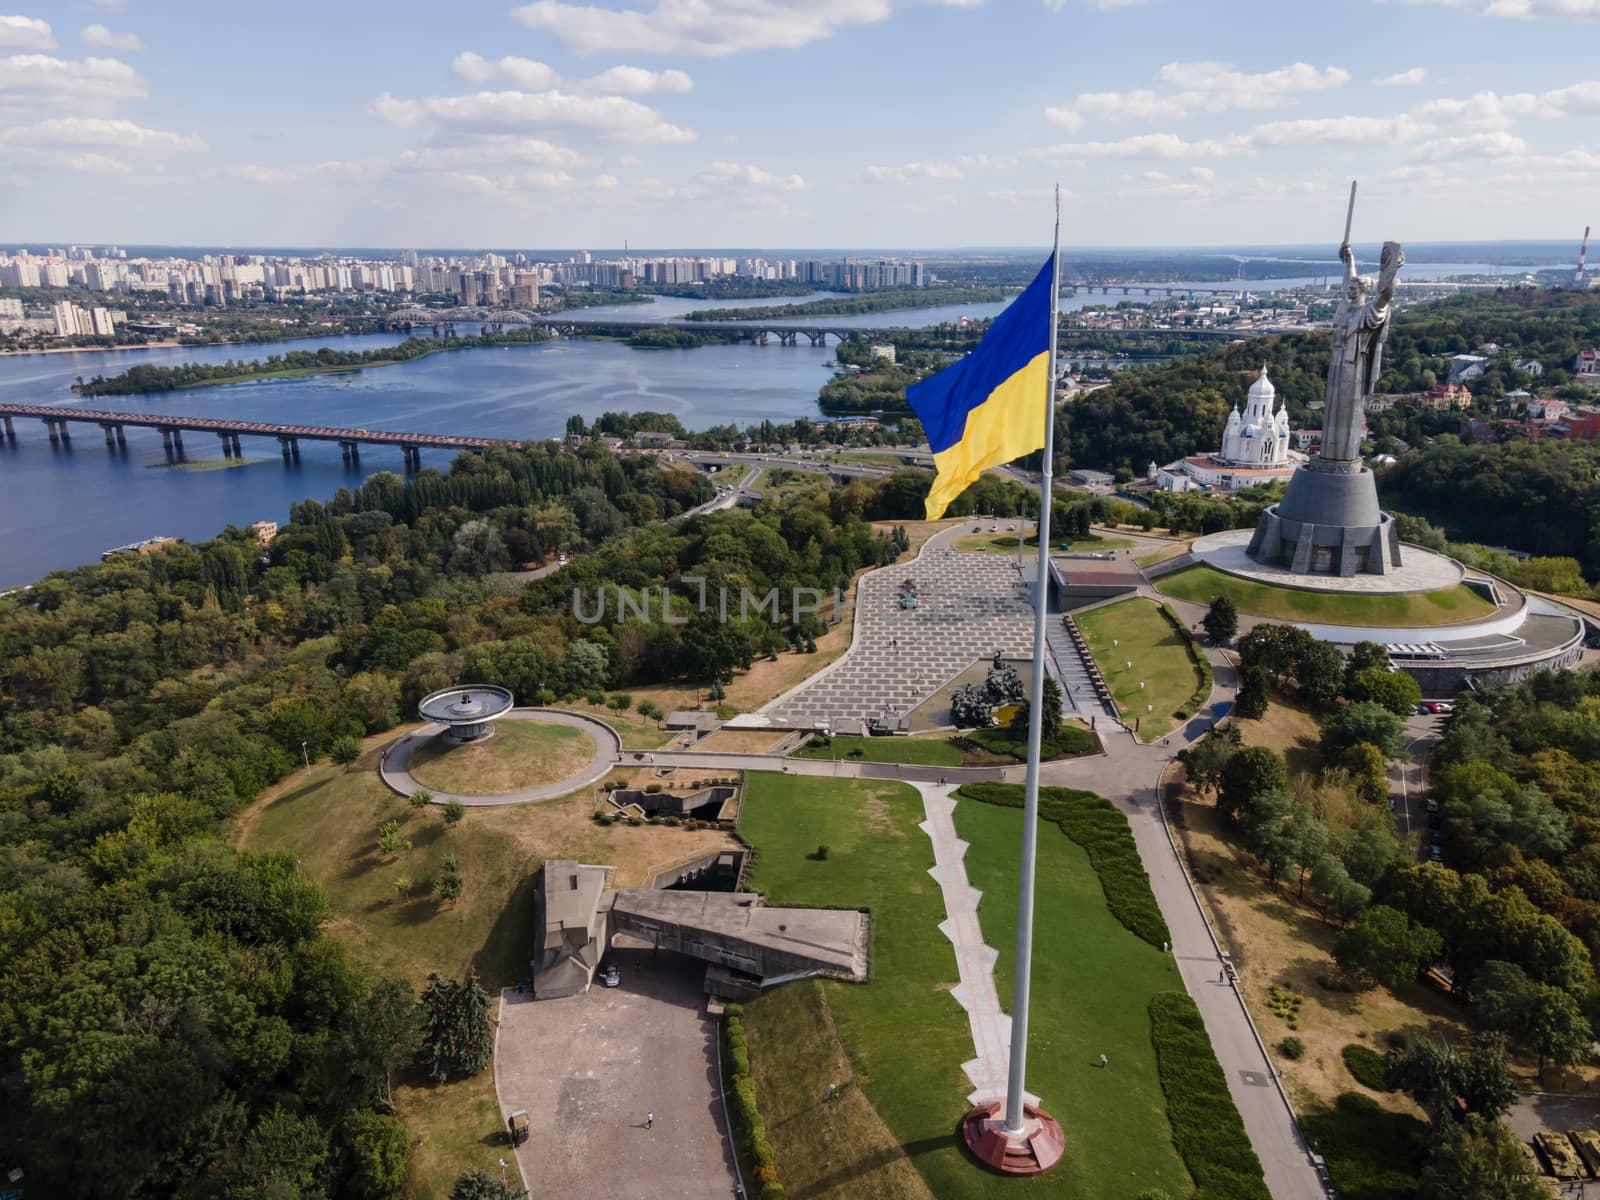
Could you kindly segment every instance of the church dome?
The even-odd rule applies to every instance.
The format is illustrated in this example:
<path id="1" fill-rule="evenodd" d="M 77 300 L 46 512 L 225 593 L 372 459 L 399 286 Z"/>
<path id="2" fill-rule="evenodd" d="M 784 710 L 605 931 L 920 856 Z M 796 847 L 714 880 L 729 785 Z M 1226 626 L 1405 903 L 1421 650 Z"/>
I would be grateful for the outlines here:
<path id="1" fill-rule="evenodd" d="M 1268 404 L 1276 397 L 1276 389 L 1268 377 L 1267 368 L 1263 363 L 1258 378 L 1251 385 L 1248 395 L 1250 401 L 1262 401 Z"/>

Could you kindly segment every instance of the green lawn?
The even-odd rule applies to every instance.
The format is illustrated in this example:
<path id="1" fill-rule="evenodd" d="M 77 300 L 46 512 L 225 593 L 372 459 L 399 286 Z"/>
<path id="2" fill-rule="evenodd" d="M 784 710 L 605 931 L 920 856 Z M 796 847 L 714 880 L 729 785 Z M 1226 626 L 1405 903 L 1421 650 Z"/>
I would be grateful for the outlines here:
<path id="1" fill-rule="evenodd" d="M 829 746 L 810 742 L 793 752 L 792 757 L 827 760 L 835 758 L 848 761 L 945 766 L 961 766 L 963 758 L 962 751 L 948 743 L 946 733 L 931 737 L 896 736 L 872 737 L 834 736 Z"/>
<path id="2" fill-rule="evenodd" d="M 1277 587 L 1229 575 L 1204 565 L 1195 565 L 1156 580 L 1154 587 L 1164 595 L 1207 605 L 1219 594 L 1227 593 L 1241 613 L 1277 619 L 1319 621 L 1341 624 L 1408 627 L 1460 622 L 1487 616 L 1495 610 L 1490 603 L 1464 584 L 1436 591 L 1382 595 L 1316 592 Z"/>
<path id="3" fill-rule="evenodd" d="M 931 845 L 917 827 L 925 816 L 918 794 L 902 784 L 762 775 L 748 779 L 739 831 L 760 850 L 751 882 L 775 903 L 869 906 L 873 913 L 873 980 L 866 986 L 827 982 L 822 986 L 859 1086 L 939 1200 L 994 1197 L 1027 1188 L 1038 1196 L 1131 1198 L 1144 1187 L 1162 1187 L 1176 1197 L 1187 1193 L 1186 1176 L 1173 1148 L 1155 1075 L 1146 1006 L 1152 993 L 1181 986 L 1170 960 L 1123 929 L 1107 909 L 1103 893 L 1083 851 L 1052 826 L 1044 827 L 1040 851 L 1039 926 L 1029 1084 L 1064 1124 L 1068 1155 L 1057 1171 L 1026 1184 L 997 1177 L 969 1162 L 955 1134 L 970 1086 L 960 1066 L 974 1054 L 966 1015 L 947 994 L 958 978 L 952 947 L 937 928 L 945 916 L 941 892 L 927 872 L 934 865 Z M 1008 997 L 1020 813 L 966 801 L 957 809 L 957 828 L 969 842 L 968 870 L 974 884 L 996 899 L 984 909 L 986 938 L 1001 949 L 1002 997 Z M 886 1152 L 872 1158 L 835 1160 L 824 1184 L 808 1184 L 807 1196 L 871 1195 L 847 1186 L 858 1178 L 864 1185 Z M 832 1082 L 821 1062 L 812 1085 L 817 1096 Z M 1112 1060 L 1109 1073 L 1095 1066 L 1102 1051 Z M 830 846 L 825 860 L 810 858 L 819 843 Z M 782 1128 L 774 1133 L 782 1176 Z M 749 1005 L 755 1021 L 766 998 Z"/>
<path id="4" fill-rule="evenodd" d="M 984 752 L 964 751 L 948 743 L 949 734 L 944 732 L 926 736 L 891 736 L 875 737 L 833 736 L 830 746 L 810 742 L 791 753 L 790 757 L 811 759 L 940 766 L 978 766 L 1026 760 L 1026 739 L 1018 739 L 1007 727 L 964 731 L 965 736 L 984 747 Z M 1093 736 L 1082 724 L 1064 721 L 1055 754 L 1046 746 L 1046 757 L 1065 757 L 1091 752 L 1097 745 Z"/>
<path id="5" fill-rule="evenodd" d="M 1179 721 L 1173 714 L 1190 698 L 1201 678 L 1178 631 L 1168 622 L 1154 602 L 1138 597 L 1084 613 L 1076 620 L 1127 723 L 1141 718 L 1139 739 L 1148 742 L 1169 732 Z"/>
<path id="6" fill-rule="evenodd" d="M 1190 1193 L 1188 1178 L 1174 1147 L 1156 1067 L 1147 1007 L 1153 994 L 1184 987 L 1171 958 L 1129 932 L 1108 910 L 1101 886 L 1084 850 L 1052 824 L 1042 821 L 1039 830 L 1028 1087 L 1063 1127 L 1067 1146 L 1061 1165 L 1047 1177 L 1046 1194 L 1079 1197 L 1131 1197 L 1146 1188 L 1160 1188 L 1176 1198 Z M 970 844 L 965 859 L 969 882 L 983 894 L 979 915 L 986 942 L 1000 951 L 996 968 L 1002 1006 L 1011 1009 L 1022 813 L 1018 810 L 966 800 L 959 803 L 954 817 L 958 834 Z M 1110 1062 L 1105 1072 L 1097 1066 L 1102 1052 Z M 935 1183 L 936 1195 L 950 1195 Z"/>
<path id="7" fill-rule="evenodd" d="M 968 534 L 956 540 L 953 548 L 959 551 L 978 553 L 1017 554 L 1017 537 L 1015 533 L 993 533 L 985 531 L 979 534 Z M 1064 547 L 1072 552 L 1082 553 L 1099 552 L 1130 548 L 1136 544 L 1127 538 L 1093 536 L 1086 538 L 1058 536 L 1052 538 L 1053 546 L 1058 550 Z M 1033 534 L 1025 538 L 1024 546 L 1037 551 L 1037 535 Z"/>
<path id="8" fill-rule="evenodd" d="M 945 918 L 942 894 L 928 872 L 934 864 L 931 844 L 918 827 L 925 816 L 919 793 L 905 784 L 762 774 L 748 775 L 738 829 L 760 850 L 750 883 L 777 904 L 863 905 L 872 909 L 872 982 L 865 986 L 828 982 L 824 989 L 860 1086 L 940 1199 L 988 1195 L 994 1180 L 966 1163 L 955 1133 L 970 1085 L 960 1066 L 974 1054 L 966 1015 L 947 992 L 959 981 L 953 948 L 937 927 Z M 819 843 L 830 846 L 827 860 L 810 859 Z M 820 1095 L 830 1081 L 818 1079 L 815 1091 Z"/>

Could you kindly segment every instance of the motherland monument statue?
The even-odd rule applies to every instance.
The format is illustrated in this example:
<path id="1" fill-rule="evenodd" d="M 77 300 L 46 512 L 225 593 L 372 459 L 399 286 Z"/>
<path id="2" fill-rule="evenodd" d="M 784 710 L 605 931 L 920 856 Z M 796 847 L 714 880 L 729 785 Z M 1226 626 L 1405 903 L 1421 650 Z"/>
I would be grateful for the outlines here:
<path id="1" fill-rule="evenodd" d="M 1321 451 L 1297 469 L 1282 500 L 1263 513 L 1247 550 L 1251 559 L 1288 568 L 1293 573 L 1350 576 L 1359 573 L 1385 574 L 1402 563 L 1394 518 L 1379 509 L 1374 475 L 1362 462 L 1360 451 L 1366 408 L 1381 372 L 1382 348 L 1387 336 L 1398 273 L 1406 258 L 1397 242 L 1384 242 L 1376 281 L 1358 274 L 1350 241 L 1357 188 L 1352 181 L 1344 240 L 1338 254 L 1344 266 L 1344 292 L 1333 320 L 1332 351 L 1326 387 Z"/>

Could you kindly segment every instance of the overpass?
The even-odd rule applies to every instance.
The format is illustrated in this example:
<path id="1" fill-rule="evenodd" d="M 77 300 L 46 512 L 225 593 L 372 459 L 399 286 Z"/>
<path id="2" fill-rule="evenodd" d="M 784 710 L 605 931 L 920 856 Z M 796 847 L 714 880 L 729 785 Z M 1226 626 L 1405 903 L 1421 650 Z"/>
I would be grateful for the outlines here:
<path id="1" fill-rule="evenodd" d="M 126 446 L 124 426 L 160 430 L 169 457 L 184 458 L 183 432 L 210 433 L 220 437 L 225 457 L 242 457 L 240 436 L 276 438 L 285 461 L 298 460 L 300 440 L 338 442 L 346 462 L 359 463 L 359 448 L 362 444 L 400 447 L 408 469 L 420 468 L 420 449 L 481 451 L 492 444 L 501 443 L 518 448 L 524 444 L 519 440 L 287 424 L 22 404 L 0 403 L 0 426 L 6 439 L 16 441 L 14 418 L 40 418 L 53 444 L 71 444 L 70 423 L 97 424 L 104 432 L 106 445 L 114 450 Z"/>

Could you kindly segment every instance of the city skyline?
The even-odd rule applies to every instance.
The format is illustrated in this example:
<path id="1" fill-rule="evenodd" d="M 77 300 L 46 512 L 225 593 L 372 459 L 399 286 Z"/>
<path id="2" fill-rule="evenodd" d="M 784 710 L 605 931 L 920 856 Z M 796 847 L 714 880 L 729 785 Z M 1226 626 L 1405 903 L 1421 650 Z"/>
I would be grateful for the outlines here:
<path id="1" fill-rule="evenodd" d="M 1262 3 L 1178 5 L 1171 0 L 826 0 L 798 15 L 769 0 L 641 0 L 631 9 L 576 3 L 478 4 L 435 33 L 434 10 L 395 4 L 380 25 L 344 9 L 292 3 L 234 14 L 225 29 L 180 19 L 140 1 L 33 5 L 0 20 L 0 165 L 11 181 L 7 238 L 15 242 L 118 241 L 143 245 L 619 247 L 791 246 L 961 248 L 1026 244 L 1046 229 L 1049 183 L 1065 188 L 1068 243 L 1087 247 L 1313 244 L 1338 237 L 1346 179 L 1361 176 L 1358 240 L 1577 240 L 1600 167 L 1582 132 L 1600 108 L 1600 85 L 1583 55 L 1600 0 L 1349 0 L 1302 14 Z"/>

